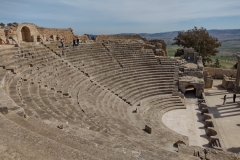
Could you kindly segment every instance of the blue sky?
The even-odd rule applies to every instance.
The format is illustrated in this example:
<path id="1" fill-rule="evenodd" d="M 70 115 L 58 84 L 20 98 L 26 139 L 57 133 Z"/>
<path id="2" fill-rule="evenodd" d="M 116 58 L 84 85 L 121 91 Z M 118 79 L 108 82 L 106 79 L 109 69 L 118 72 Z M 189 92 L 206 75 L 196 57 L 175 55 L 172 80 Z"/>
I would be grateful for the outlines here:
<path id="1" fill-rule="evenodd" d="M 167 0 L 169 1 L 163 0 L 0 0 L 0 21 L 6 24 L 12 22 L 16 22 L 20 23 L 25 22 L 30 22 L 39 26 L 55 28 L 72 28 L 76 34 L 82 34 L 86 33 L 91 34 L 105 34 L 128 33 L 155 33 L 171 31 L 186 30 L 193 28 L 194 26 L 207 28 L 208 29 L 240 29 L 240 0 Z"/>

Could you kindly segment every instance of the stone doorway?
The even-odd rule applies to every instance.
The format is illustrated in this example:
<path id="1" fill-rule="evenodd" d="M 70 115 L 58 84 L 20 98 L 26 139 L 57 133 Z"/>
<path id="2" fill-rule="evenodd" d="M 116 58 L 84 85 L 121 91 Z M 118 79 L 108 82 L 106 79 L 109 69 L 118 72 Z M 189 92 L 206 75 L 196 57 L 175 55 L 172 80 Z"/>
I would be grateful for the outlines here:
<path id="1" fill-rule="evenodd" d="M 185 90 L 185 95 L 186 97 L 190 97 L 194 96 L 195 98 L 196 94 L 196 89 L 194 85 L 188 85 Z"/>
<path id="2" fill-rule="evenodd" d="M 24 26 L 21 30 L 22 37 L 22 41 L 27 42 L 32 42 L 32 37 L 31 36 L 30 29 L 28 27 Z"/>

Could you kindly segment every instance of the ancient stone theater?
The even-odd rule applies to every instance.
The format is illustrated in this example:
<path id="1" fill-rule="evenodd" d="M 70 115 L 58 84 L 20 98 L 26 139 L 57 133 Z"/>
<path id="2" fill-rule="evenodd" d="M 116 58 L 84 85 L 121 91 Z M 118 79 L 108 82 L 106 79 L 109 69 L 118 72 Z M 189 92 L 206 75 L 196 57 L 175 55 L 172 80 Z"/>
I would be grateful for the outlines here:
<path id="1" fill-rule="evenodd" d="M 210 109 L 204 99 L 204 88 L 211 88 L 213 80 L 211 75 L 202 65 L 201 57 L 193 49 L 185 49 L 184 55 L 180 58 L 169 57 L 164 40 L 157 39 L 148 40 L 138 35 L 99 35 L 92 39 L 87 35 L 75 35 L 72 29 L 45 28 L 29 23 L 13 23 L 5 27 L 0 28 L 0 135 L 0 159 L 97 159 L 113 160 L 118 159 L 136 159 L 190 160 L 210 159 L 215 160 L 235 160 L 239 159 L 238 153 L 228 152 L 228 147 L 221 135 Z M 195 111 L 190 112 L 186 106 L 192 100 L 197 100 L 200 119 L 189 119 Z M 190 99 L 185 95 L 191 91 L 198 99 Z M 199 127 L 193 127 L 202 120 L 200 128 L 203 133 L 198 132 Z M 73 46 L 73 39 L 79 42 Z"/>

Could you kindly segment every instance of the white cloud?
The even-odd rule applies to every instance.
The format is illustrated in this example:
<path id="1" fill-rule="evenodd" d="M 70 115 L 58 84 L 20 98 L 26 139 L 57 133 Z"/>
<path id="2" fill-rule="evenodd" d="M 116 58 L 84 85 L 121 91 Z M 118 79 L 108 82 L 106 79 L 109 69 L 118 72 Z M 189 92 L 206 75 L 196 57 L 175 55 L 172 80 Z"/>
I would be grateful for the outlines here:
<path id="1" fill-rule="evenodd" d="M 39 1 L 27 0 L 1 0 L 0 11 L 0 19 L 5 21 L 14 19 L 18 22 L 22 21 L 27 22 L 38 22 L 43 26 L 49 26 L 45 24 L 52 22 L 51 26 L 60 25 L 59 27 L 66 26 L 72 27 L 75 30 L 82 33 L 108 33 L 131 32 L 157 32 L 161 29 L 166 31 L 175 30 L 192 27 L 197 23 L 204 23 L 205 18 L 210 20 L 223 17 L 240 16 L 240 5 L 239 0 L 232 0 L 228 1 L 224 0 L 201 0 L 196 1 L 190 0 L 130 0 L 56 0 L 43 0 Z M 183 23 L 191 21 L 192 23 L 187 26 L 183 26 Z M 235 22 L 236 28 L 240 27 Z"/>
<path id="2" fill-rule="evenodd" d="M 97 0 L 83 0 L 80 2 L 77 0 L 61 0 L 60 2 L 80 9 L 86 11 L 86 15 L 88 14 L 92 15 L 92 14 L 96 15 L 95 19 L 104 17 L 107 18 L 111 18 L 120 21 L 134 22 L 149 23 L 158 21 L 159 22 L 170 22 L 186 20 L 203 18 L 207 18 L 227 16 L 240 16 L 240 5 L 239 0 L 224 1 L 214 0 L 209 1 L 205 0 L 198 1 L 186 0 L 170 0 L 166 1 L 152 0 L 145 1 L 147 0 L 105 0 L 101 1 Z"/>

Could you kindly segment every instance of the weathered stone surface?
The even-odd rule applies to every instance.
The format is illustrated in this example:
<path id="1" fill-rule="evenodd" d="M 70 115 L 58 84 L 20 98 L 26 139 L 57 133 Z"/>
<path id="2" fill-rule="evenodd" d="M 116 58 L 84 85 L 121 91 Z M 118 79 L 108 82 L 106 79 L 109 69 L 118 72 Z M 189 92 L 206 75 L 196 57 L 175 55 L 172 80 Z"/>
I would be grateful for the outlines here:
<path id="1" fill-rule="evenodd" d="M 237 70 L 231 69 L 214 68 L 211 67 L 204 67 L 204 71 L 207 71 L 209 74 L 211 76 L 215 79 L 223 79 L 224 75 L 227 75 L 225 76 L 230 77 L 235 78 L 237 73 Z"/>
<path id="2" fill-rule="evenodd" d="M 137 35 L 98 35 L 96 38 L 96 42 L 102 42 L 110 40 L 111 41 L 129 41 L 127 42 L 132 41 L 136 41 L 136 42 L 138 41 L 143 42 L 144 39 L 139 35 L 135 34 Z"/>
<path id="3" fill-rule="evenodd" d="M 34 24 L 28 23 L 21 23 L 23 24 L 14 25 L 5 27 L 5 28 L 0 29 L 0 44 L 20 44 L 23 42 L 37 42 L 54 41 L 52 40 L 56 41 L 62 38 L 63 39 L 68 43 L 72 42 L 74 36 L 73 32 L 71 28 L 66 29 L 52 28 L 48 28 L 40 27 Z"/>
<path id="4" fill-rule="evenodd" d="M 0 112 L 3 114 L 8 114 L 8 108 L 6 107 L 1 107 L 0 105 Z"/>

